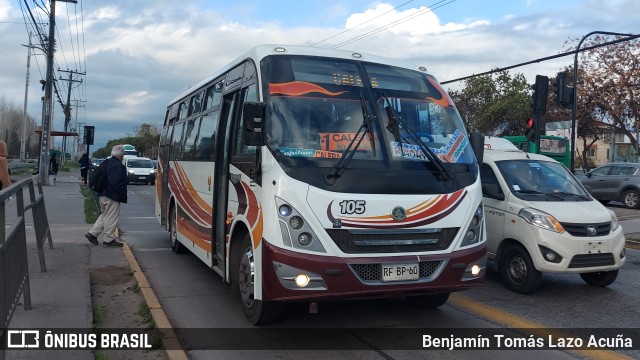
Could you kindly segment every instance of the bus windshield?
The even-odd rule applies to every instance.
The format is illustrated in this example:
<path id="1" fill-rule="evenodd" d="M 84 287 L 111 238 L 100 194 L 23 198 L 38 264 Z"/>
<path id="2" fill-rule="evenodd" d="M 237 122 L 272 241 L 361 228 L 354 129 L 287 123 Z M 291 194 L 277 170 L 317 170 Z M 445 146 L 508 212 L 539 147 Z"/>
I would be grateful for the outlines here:
<path id="1" fill-rule="evenodd" d="M 323 178 L 314 171 L 326 173 L 342 156 L 352 156 L 352 160 L 346 165 L 345 176 L 351 175 L 353 179 L 371 175 L 402 178 L 410 193 L 439 192 L 450 192 L 452 187 L 461 188 L 474 182 L 477 175 L 477 165 L 459 114 L 448 97 L 432 77 L 418 72 L 384 65 L 334 59 L 329 60 L 297 56 L 271 56 L 262 61 L 267 108 L 267 144 L 281 164 L 293 176 L 317 186 L 326 187 L 307 177 Z M 452 175 L 455 184 L 435 185 L 425 191 L 425 184 L 436 182 L 443 171 Z M 359 131 L 366 121 L 370 120 L 367 131 Z M 419 175 L 408 179 L 406 171 Z M 384 192 L 374 185 L 371 191 Z M 344 153 L 349 146 L 351 154 Z M 344 180 L 339 180 L 334 183 L 338 185 Z"/>

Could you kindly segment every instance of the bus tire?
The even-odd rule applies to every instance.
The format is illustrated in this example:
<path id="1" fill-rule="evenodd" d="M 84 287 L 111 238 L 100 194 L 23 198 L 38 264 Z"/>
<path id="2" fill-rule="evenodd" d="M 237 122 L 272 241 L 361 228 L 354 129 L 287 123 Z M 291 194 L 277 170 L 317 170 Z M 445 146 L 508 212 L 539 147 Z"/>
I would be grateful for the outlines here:
<path id="1" fill-rule="evenodd" d="M 177 237 L 177 217 L 175 205 L 172 205 L 170 209 L 170 219 L 169 223 L 170 229 L 170 234 L 171 248 L 174 253 L 179 254 L 184 253 L 186 249 L 179 241 Z"/>
<path id="2" fill-rule="evenodd" d="M 234 252 L 234 262 L 237 266 L 235 269 L 236 273 L 232 277 L 233 280 L 237 280 L 236 284 L 238 288 L 244 313 L 246 317 L 252 324 L 257 325 L 270 323 L 276 321 L 279 317 L 282 307 L 282 303 L 265 301 L 255 299 L 255 291 L 256 285 L 254 282 L 255 277 L 254 272 L 255 267 L 253 249 L 251 242 L 251 236 L 247 233 L 242 241 L 242 245 L 238 250 Z"/>
<path id="3" fill-rule="evenodd" d="M 514 292 L 522 294 L 528 294 L 533 292 L 539 288 L 541 281 L 542 274 L 534 266 L 530 256 L 527 251 L 523 246 L 516 244 L 512 244 L 505 249 L 500 259 L 500 272 L 504 283 L 507 288 Z"/>
<path id="4" fill-rule="evenodd" d="M 586 273 L 580 273 L 581 278 L 588 284 L 592 286 L 601 287 L 605 287 L 613 283 L 616 279 L 618 274 L 618 270 L 614 270 L 612 271 L 606 271 Z"/>
<path id="5" fill-rule="evenodd" d="M 446 303 L 451 293 L 442 293 L 441 294 L 410 296 L 407 297 L 407 301 L 413 305 L 422 308 L 436 308 Z"/>

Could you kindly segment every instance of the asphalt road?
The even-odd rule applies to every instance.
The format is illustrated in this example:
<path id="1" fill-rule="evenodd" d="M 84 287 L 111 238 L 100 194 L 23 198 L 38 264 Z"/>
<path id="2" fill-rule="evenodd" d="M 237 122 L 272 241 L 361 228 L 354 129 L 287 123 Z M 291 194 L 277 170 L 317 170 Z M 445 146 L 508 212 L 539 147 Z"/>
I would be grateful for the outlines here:
<path id="1" fill-rule="evenodd" d="M 553 328 L 603 328 L 614 329 L 638 327 L 640 290 L 640 250 L 629 250 L 627 263 L 615 283 L 606 288 L 596 288 L 586 285 L 578 275 L 544 275 L 540 290 L 532 295 L 521 295 L 510 292 L 502 284 L 496 273 L 489 272 L 484 287 L 457 294 L 459 301 L 451 301 L 437 309 L 411 308 L 405 301 L 393 299 L 326 303 L 319 304 L 319 314 L 310 314 L 305 304 L 288 304 L 279 323 L 266 327 L 267 331 L 257 332 L 244 318 L 237 294 L 213 271 L 192 254 L 177 255 L 170 250 L 168 233 L 160 227 L 154 215 L 155 186 L 131 185 L 129 189 L 129 203 L 122 207 L 120 224 L 124 238 L 130 245 L 172 324 L 183 334 L 183 346 L 190 348 L 189 357 L 193 359 L 224 358 L 234 359 L 255 358 L 258 353 L 244 349 L 261 348 L 260 357 L 284 359 L 414 359 L 418 358 L 473 359 L 569 359 L 589 357 L 583 353 L 579 354 L 556 350 L 534 351 L 497 351 L 485 350 L 463 351 L 434 350 L 426 351 L 410 350 L 412 345 L 399 349 L 389 349 L 385 331 L 369 333 L 352 330 L 358 328 L 371 329 L 414 328 L 428 333 L 437 329 L 472 328 L 477 336 L 485 329 L 501 329 L 505 321 L 513 327 L 542 326 Z M 479 313 L 461 305 L 465 301 L 491 307 L 498 310 Z M 421 341 L 419 334 L 411 333 L 405 341 L 412 343 Z M 640 351 L 627 351 L 622 353 L 640 359 Z M 497 311 L 508 313 L 506 320 L 496 316 Z M 226 346 L 230 350 L 209 350 Z M 315 347 L 314 351 L 302 350 Z M 397 331 L 392 336 L 400 336 Z M 339 349 L 358 349 L 346 351 Z"/>

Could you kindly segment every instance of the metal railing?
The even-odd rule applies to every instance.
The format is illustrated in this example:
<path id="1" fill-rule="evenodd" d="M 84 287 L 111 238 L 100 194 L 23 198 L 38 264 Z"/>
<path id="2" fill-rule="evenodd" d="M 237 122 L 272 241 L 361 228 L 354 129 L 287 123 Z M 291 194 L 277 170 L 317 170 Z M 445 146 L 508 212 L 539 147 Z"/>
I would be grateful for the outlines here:
<path id="1" fill-rule="evenodd" d="M 0 332 L 0 339 L 5 340 L 5 330 L 8 326 L 15 309 L 19 303 L 20 297 L 23 296 L 25 310 L 31 310 L 31 301 L 27 252 L 25 217 L 25 211 L 32 210 L 33 220 L 41 272 L 46 272 L 46 267 L 43 246 L 48 239 L 49 248 L 53 248 L 52 239 L 47 217 L 41 180 L 36 175 L 13 184 L 9 187 L 0 191 L 0 285 L 2 289 L 0 296 L 0 316 L 3 323 Z M 15 197 L 18 218 L 8 224 L 6 204 Z M 25 205 L 25 199 L 24 192 L 28 189 L 28 204 Z M 0 346 L 0 359 L 4 359 L 4 352 Z M 36 185 L 38 190 L 37 195 L 35 191 Z"/>

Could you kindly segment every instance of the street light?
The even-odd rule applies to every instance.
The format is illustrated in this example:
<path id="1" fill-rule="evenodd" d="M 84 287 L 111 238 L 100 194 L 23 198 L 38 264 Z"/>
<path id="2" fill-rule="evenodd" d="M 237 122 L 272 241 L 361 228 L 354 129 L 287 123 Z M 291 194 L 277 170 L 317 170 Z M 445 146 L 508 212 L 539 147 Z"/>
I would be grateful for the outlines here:
<path id="1" fill-rule="evenodd" d="M 636 36 L 632 34 L 616 33 L 617 32 L 598 31 L 594 31 L 587 34 L 582 38 L 577 47 L 575 51 L 573 72 L 574 90 L 573 96 L 572 117 L 572 123 L 571 127 L 572 129 L 571 150 L 570 165 L 572 174 L 575 172 L 575 140 L 577 139 L 576 118 L 578 85 L 578 56 L 580 48 L 583 42 L 589 37 L 594 34 L 613 35 L 632 37 Z"/>

